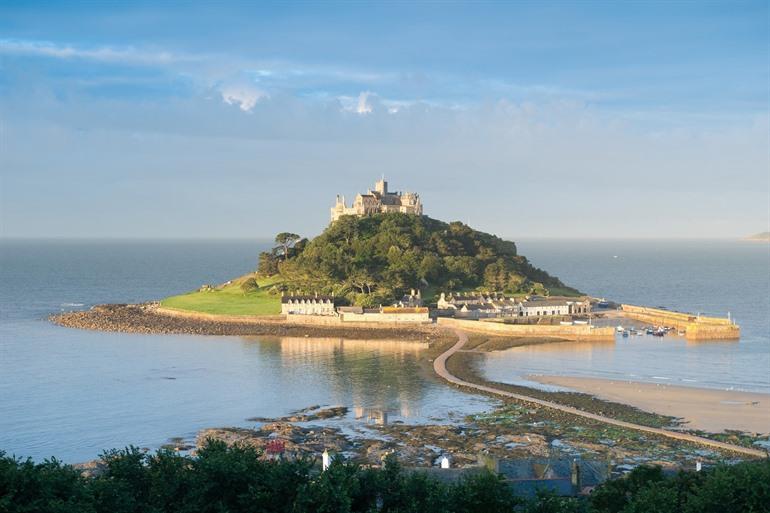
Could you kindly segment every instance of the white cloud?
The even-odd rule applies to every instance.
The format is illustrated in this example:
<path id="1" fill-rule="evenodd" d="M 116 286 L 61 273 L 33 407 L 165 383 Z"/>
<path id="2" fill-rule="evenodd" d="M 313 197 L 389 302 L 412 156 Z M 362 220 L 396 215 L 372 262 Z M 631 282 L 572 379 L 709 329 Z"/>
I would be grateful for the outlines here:
<path id="1" fill-rule="evenodd" d="M 356 114 L 365 115 L 370 114 L 377 110 L 382 104 L 378 95 L 370 91 L 363 91 L 357 96 L 337 96 L 337 99 L 342 107 L 342 112 L 355 112 Z"/>
<path id="2" fill-rule="evenodd" d="M 139 50 L 130 46 L 125 47 L 103 46 L 92 48 L 77 47 L 69 44 L 59 44 L 47 41 L 8 39 L 0 39 L 0 53 L 5 54 L 39 56 L 63 59 L 87 59 L 108 62 L 141 63 L 150 64 L 166 64 L 183 60 L 192 60 L 189 56 L 176 55 L 166 51 L 155 51 Z"/>
<path id="3" fill-rule="evenodd" d="M 369 101 L 369 97 L 373 94 L 367 90 L 366 92 L 361 92 L 359 96 L 356 108 L 356 112 L 359 114 L 368 114 L 372 113 L 373 109 L 372 105 Z"/>
<path id="4" fill-rule="evenodd" d="M 338 96 L 337 98 L 341 105 L 343 111 L 354 112 L 361 115 L 365 115 L 373 113 L 375 110 L 375 103 L 379 103 L 377 95 L 370 91 L 362 91 L 357 97 L 347 96 Z"/>
<path id="5" fill-rule="evenodd" d="M 269 97 L 268 93 L 246 84 L 224 86 L 220 91 L 223 101 L 229 105 L 238 105 L 241 110 L 245 112 L 251 112 L 258 102 Z"/>

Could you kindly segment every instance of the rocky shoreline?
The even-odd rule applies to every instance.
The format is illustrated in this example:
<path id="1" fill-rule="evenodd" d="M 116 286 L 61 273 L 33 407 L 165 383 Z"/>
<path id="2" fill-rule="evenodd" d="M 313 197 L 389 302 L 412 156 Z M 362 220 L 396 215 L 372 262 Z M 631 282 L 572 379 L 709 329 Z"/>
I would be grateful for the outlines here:
<path id="1" fill-rule="evenodd" d="M 351 423 L 343 408 L 315 409 L 311 419 L 302 411 L 286 417 L 274 419 L 260 419 L 254 428 L 228 427 L 205 429 L 198 433 L 195 445 L 200 448 L 208 438 L 253 447 L 263 452 L 266 458 L 271 457 L 270 445 L 280 440 L 282 457 L 318 459 L 325 450 L 362 465 L 379 466 L 384 456 L 393 454 L 407 467 L 432 467 L 444 454 L 450 457 L 452 467 L 475 467 L 486 458 L 520 459 L 539 458 L 582 458 L 605 462 L 617 474 L 640 464 L 657 464 L 670 469 L 694 467 L 695 462 L 716 463 L 723 457 L 719 453 L 687 444 L 587 423 L 575 426 L 569 419 L 556 418 L 538 409 L 509 404 L 504 404 L 490 412 L 465 418 L 458 423 L 413 425 L 398 422 L 385 424 L 358 422 Z M 184 450 L 194 448 L 185 444 L 177 449 Z"/>
<path id="2" fill-rule="evenodd" d="M 50 321 L 60 326 L 81 329 L 116 332 L 150 334 L 179 334 L 227 336 L 323 337 L 328 338 L 377 339 L 398 339 L 418 341 L 434 341 L 438 339 L 453 337 L 447 331 L 433 326 L 393 326 L 351 327 L 293 324 L 276 316 L 262 319 L 255 317 L 240 320 L 226 317 L 185 315 L 172 315 L 160 308 L 156 302 L 143 304 L 113 304 L 97 305 L 88 310 L 67 312 L 51 315 Z"/>

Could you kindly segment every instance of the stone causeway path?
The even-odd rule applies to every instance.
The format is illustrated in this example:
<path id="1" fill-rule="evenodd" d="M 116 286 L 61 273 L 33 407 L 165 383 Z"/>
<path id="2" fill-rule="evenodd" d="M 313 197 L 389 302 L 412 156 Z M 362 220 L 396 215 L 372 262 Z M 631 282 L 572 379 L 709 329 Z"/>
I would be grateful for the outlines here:
<path id="1" fill-rule="evenodd" d="M 468 340 L 467 334 L 460 330 L 454 330 L 458 337 L 458 342 L 445 352 L 438 356 L 434 361 L 434 371 L 442 378 L 451 383 L 456 385 L 545 407 L 550 408 L 582 417 L 612 425 L 658 435 L 751 456 L 762 458 L 768 458 L 767 451 L 722 442 L 690 434 L 636 424 L 580 410 L 576 408 L 507 391 L 462 380 L 449 372 L 446 367 L 446 361 L 466 344 Z"/>

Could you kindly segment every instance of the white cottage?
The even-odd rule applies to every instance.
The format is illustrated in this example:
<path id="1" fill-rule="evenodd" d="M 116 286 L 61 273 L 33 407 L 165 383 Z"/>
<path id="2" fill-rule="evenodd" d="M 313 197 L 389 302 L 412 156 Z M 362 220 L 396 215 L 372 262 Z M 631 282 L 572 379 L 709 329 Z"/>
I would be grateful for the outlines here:
<path id="1" fill-rule="evenodd" d="M 281 305 L 281 313 L 285 315 L 311 315 L 332 316 L 336 315 L 334 304 L 334 297 L 330 296 L 314 294 L 316 295 L 286 295 L 282 296 Z"/>

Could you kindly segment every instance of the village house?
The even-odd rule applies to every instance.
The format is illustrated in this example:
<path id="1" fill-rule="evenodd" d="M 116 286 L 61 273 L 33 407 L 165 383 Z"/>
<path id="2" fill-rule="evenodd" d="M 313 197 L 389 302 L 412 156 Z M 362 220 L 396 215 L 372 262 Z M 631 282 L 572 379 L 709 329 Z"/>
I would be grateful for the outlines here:
<path id="1" fill-rule="evenodd" d="M 485 303 L 481 304 L 464 304 L 458 309 L 454 310 L 454 318 L 475 319 L 499 317 L 501 313 L 490 303 Z"/>
<path id="2" fill-rule="evenodd" d="M 383 179 L 376 182 L 374 190 L 369 190 L 364 194 L 357 194 L 353 203 L 350 207 L 346 206 L 344 196 L 337 195 L 336 202 L 331 209 L 331 221 L 334 222 L 344 215 L 364 216 L 379 213 L 397 212 L 416 215 L 422 215 L 423 207 L 418 194 L 409 192 L 388 192 L 388 182 Z"/>
<path id="3" fill-rule="evenodd" d="M 590 302 L 588 298 L 531 296 L 521 304 L 519 316 L 524 317 L 561 316 L 582 316 L 590 314 Z"/>
<path id="4" fill-rule="evenodd" d="M 590 301 L 587 297 L 585 298 L 572 298 L 567 302 L 570 306 L 570 315 L 576 316 L 581 315 L 588 315 L 591 310 L 591 305 Z"/>
<path id="5" fill-rule="evenodd" d="M 482 294 L 462 294 L 464 293 L 457 294 L 451 293 L 448 295 L 442 292 L 436 306 L 440 309 L 458 309 L 464 305 L 479 305 L 488 302 L 497 297 L 490 295 L 486 297 Z"/>
<path id="6" fill-rule="evenodd" d="M 336 315 L 333 296 L 321 295 L 316 294 L 312 295 L 283 295 L 281 299 L 281 313 L 285 315 L 311 315 L 332 316 Z"/>
<path id="7" fill-rule="evenodd" d="M 519 300 L 515 298 L 508 298 L 499 293 L 483 294 L 448 294 L 442 293 L 437 303 L 437 308 L 458 318 L 477 319 L 499 317 L 536 317 L 559 316 L 582 316 L 590 313 L 590 301 L 586 298 L 577 298 L 532 296 Z"/>
<path id="8" fill-rule="evenodd" d="M 520 304 L 519 317 L 527 317 L 560 316 L 565 316 L 569 315 L 569 306 L 566 301 L 561 300 L 540 299 L 530 300 L 525 301 Z"/>
<path id="9" fill-rule="evenodd" d="M 420 290 L 411 289 L 410 294 L 403 295 L 401 299 L 393 305 L 398 307 L 405 308 L 423 307 L 423 302 Z"/>

